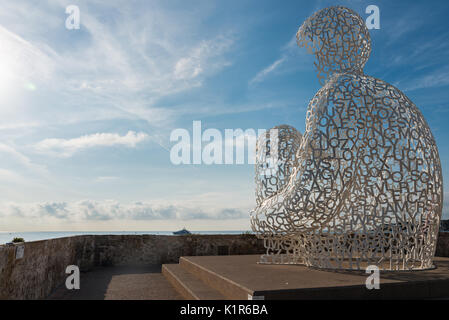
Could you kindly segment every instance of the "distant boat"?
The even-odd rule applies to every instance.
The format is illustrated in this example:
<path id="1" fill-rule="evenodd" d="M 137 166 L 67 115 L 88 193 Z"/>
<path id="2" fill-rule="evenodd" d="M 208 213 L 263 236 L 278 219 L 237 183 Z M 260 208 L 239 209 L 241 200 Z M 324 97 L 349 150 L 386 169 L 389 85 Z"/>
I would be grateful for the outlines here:
<path id="1" fill-rule="evenodd" d="M 174 235 L 187 235 L 192 233 L 185 228 L 184 228 L 181 230 L 173 232 Z"/>

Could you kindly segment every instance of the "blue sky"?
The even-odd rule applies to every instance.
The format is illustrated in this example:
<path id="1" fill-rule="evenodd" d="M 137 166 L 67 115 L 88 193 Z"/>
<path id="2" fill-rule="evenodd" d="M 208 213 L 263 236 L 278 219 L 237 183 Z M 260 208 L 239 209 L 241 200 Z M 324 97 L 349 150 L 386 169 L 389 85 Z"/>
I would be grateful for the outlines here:
<path id="1" fill-rule="evenodd" d="M 62 230 L 173 230 L 185 226 L 192 230 L 245 230 L 249 228 L 249 211 L 254 205 L 254 165 L 173 165 L 170 161 L 170 133 L 178 127 L 192 131 L 192 121 L 201 119 L 203 129 L 267 129 L 279 124 L 291 124 L 303 133 L 307 104 L 320 87 L 313 68 L 313 57 L 297 46 L 294 37 L 299 26 L 315 11 L 330 5 L 346 5 L 366 18 L 365 8 L 372 3 L 380 8 L 381 29 L 371 31 L 373 50 L 364 72 L 396 85 L 420 108 L 434 133 L 439 149 L 448 191 L 449 78 L 449 2 L 445 1 L 220 1 L 11 1 L 1 0 L 0 12 L 0 231 Z M 80 30 L 65 29 L 65 7 L 72 4 L 80 7 Z M 444 216 L 449 219 L 449 204 L 446 200 Z"/>

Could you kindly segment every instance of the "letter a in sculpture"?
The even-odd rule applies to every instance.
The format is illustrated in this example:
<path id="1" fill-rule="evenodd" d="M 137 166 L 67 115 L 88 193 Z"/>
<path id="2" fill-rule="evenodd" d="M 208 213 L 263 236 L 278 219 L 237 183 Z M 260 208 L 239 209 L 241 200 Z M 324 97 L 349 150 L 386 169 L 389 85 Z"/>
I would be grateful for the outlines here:
<path id="1" fill-rule="evenodd" d="M 344 7 L 330 7 L 317 12 L 303 23 L 297 34 L 297 44 L 315 55 L 319 81 L 323 86 L 309 103 L 306 119 L 306 128 L 303 136 L 292 126 L 280 125 L 259 138 L 256 148 L 256 207 L 251 213 L 252 230 L 264 241 L 267 251 L 260 263 L 297 263 L 320 268 L 358 270 L 374 264 L 383 270 L 418 270 L 431 268 L 435 252 L 443 201 L 442 171 L 437 147 L 430 128 L 419 110 L 403 92 L 386 82 L 364 74 L 363 68 L 371 53 L 371 42 L 369 32 L 362 18 L 352 10 Z M 274 152 L 277 160 L 274 169 L 271 160 Z"/>

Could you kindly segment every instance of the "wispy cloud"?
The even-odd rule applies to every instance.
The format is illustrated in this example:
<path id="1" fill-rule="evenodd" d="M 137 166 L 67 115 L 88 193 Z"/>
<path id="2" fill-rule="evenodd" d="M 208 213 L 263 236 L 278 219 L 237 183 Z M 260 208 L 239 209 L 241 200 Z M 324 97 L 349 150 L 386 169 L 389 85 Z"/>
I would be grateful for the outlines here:
<path id="1" fill-rule="evenodd" d="M 70 139 L 58 139 L 54 138 L 50 139 L 45 139 L 36 144 L 35 148 L 38 152 L 51 154 L 62 157 L 69 157 L 78 151 L 90 148 L 99 147 L 124 146 L 132 148 L 144 141 L 149 137 L 148 134 L 141 132 L 137 133 L 133 131 L 129 131 L 126 135 L 121 136 L 116 133 L 97 133 L 76 138 Z"/>
<path id="2" fill-rule="evenodd" d="M 23 181 L 24 180 L 23 177 L 22 177 L 15 172 L 10 170 L 0 168 L 0 177 L 2 181 L 13 182 L 19 181 Z"/>
<path id="3" fill-rule="evenodd" d="M 107 182 L 114 181 L 119 179 L 119 177 L 115 176 L 100 176 L 95 179 L 95 182 Z"/>
<path id="4" fill-rule="evenodd" d="M 267 76 L 278 68 L 282 63 L 286 61 L 286 57 L 285 56 L 280 58 L 275 61 L 270 65 L 264 69 L 257 73 L 255 77 L 251 79 L 249 83 L 252 84 L 259 82 L 262 82 Z"/>
<path id="5" fill-rule="evenodd" d="M 401 85 L 405 86 L 403 88 L 404 91 L 411 91 L 420 89 L 441 87 L 449 85 L 449 68 L 440 69 L 434 70 L 416 78 L 403 81 Z"/>
<path id="6" fill-rule="evenodd" d="M 180 58 L 176 63 L 174 70 L 174 77 L 178 80 L 189 80 L 197 78 L 204 74 L 210 74 L 228 66 L 232 63 L 224 59 L 220 59 L 210 64 L 210 60 L 214 58 L 219 57 L 231 47 L 233 43 L 233 39 L 229 37 L 220 36 L 213 40 L 202 41 L 198 47 L 194 48 L 188 56 Z"/>
<path id="7" fill-rule="evenodd" d="M 296 44 L 296 35 L 294 35 L 286 44 L 281 47 L 280 52 L 280 57 L 257 73 L 249 82 L 249 85 L 254 85 L 258 83 L 262 82 L 271 76 L 277 73 L 281 74 L 290 71 L 296 71 L 306 66 L 310 63 L 303 60 L 306 56 L 305 50 L 298 48 Z M 281 70 L 283 66 L 287 67 Z"/>
<path id="8" fill-rule="evenodd" d="M 0 153 L 6 153 L 12 156 L 19 161 L 19 162 L 28 167 L 32 165 L 31 160 L 27 157 L 13 148 L 13 147 L 3 143 L 0 143 Z"/>
<path id="9" fill-rule="evenodd" d="M 4 143 L 0 143 L 0 154 L 7 155 L 13 158 L 20 164 L 28 169 L 31 169 L 35 173 L 42 174 L 47 173 L 47 172 L 45 167 L 35 163 L 28 157 L 22 153 L 12 146 Z"/>
<path id="10" fill-rule="evenodd" d="M 50 107 L 42 106 L 39 113 L 33 114 L 41 125 L 69 118 L 82 122 L 114 116 L 122 118 L 132 117 L 144 120 L 157 128 L 169 122 L 176 121 L 178 113 L 172 111 L 169 107 L 161 106 L 158 101 L 162 98 L 202 86 L 205 80 L 233 63 L 227 56 L 235 41 L 232 31 L 226 30 L 217 34 L 209 33 L 200 37 L 184 36 L 198 29 L 202 19 L 197 19 L 197 14 L 181 15 L 176 11 L 155 7 L 148 8 L 143 6 L 140 11 L 122 9 L 123 4 L 101 4 L 101 10 L 98 9 L 99 4 L 92 2 L 81 7 L 81 28 L 77 31 L 66 30 L 63 23 L 56 24 L 53 17 L 56 11 L 64 12 L 66 2 L 61 1 L 48 5 L 49 9 L 37 12 L 41 21 L 52 21 L 47 26 L 49 30 L 33 25 L 39 21 L 18 26 L 15 22 L 22 17 L 28 6 L 22 3 L 8 4 L 8 15 L 0 15 L 3 26 L 0 26 L 0 38 L 11 54 L 1 54 L 0 64 L 9 64 L 3 71 L 18 79 L 27 79 L 26 83 L 21 83 L 18 87 L 36 90 L 53 88 L 55 94 L 54 99 L 64 100 L 65 108 L 51 109 L 51 117 L 41 110 Z M 105 11 L 115 13 L 106 19 L 101 13 Z M 27 65 L 19 64 L 18 61 L 26 61 Z M 68 107 L 81 104 L 81 107 L 73 108 Z M 178 32 L 181 24 L 184 32 Z M 175 28 L 171 21 L 177 21 Z M 13 95 L 9 91 L 8 100 Z M 61 42 L 52 41 L 59 38 Z M 49 39 L 48 32 L 53 35 Z M 71 45 L 72 39 L 77 40 Z M 2 75 L 1 80 L 7 77 Z"/>

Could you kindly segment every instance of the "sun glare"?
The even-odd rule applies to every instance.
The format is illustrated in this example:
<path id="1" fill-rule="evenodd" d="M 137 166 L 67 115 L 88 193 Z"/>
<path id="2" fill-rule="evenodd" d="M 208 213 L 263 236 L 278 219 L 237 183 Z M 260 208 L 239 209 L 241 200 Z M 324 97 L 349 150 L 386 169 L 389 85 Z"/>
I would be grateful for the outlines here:
<path id="1" fill-rule="evenodd" d="M 23 97 L 25 91 L 29 92 L 37 90 L 36 80 L 43 76 L 39 71 L 46 65 L 43 63 L 45 56 L 36 47 L 19 36 L 0 26 L 0 42 L 2 45 L 0 49 L 0 112 L 10 112 L 12 108 L 12 102 Z"/>

